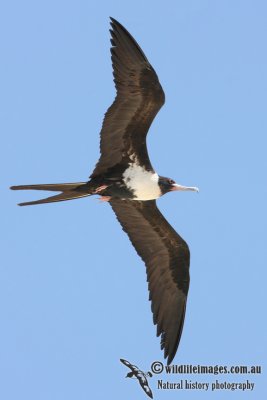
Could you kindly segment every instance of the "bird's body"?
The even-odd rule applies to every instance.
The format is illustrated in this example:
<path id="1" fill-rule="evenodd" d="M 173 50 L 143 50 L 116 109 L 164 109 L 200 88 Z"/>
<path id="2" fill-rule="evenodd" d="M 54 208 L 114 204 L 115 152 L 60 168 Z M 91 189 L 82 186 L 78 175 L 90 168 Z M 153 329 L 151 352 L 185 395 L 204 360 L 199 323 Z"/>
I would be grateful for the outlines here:
<path id="1" fill-rule="evenodd" d="M 147 171 L 143 168 L 137 164 L 130 164 L 123 174 L 123 181 L 128 191 L 132 193 L 132 199 L 135 200 L 145 201 L 159 198 L 161 195 L 161 191 L 159 185 L 159 177 L 157 173 L 151 171 Z"/>
<path id="2" fill-rule="evenodd" d="M 147 377 L 152 377 L 152 373 L 149 371 L 146 373 L 145 373 L 136 366 L 132 364 L 128 361 L 123 359 L 120 359 L 121 362 L 130 369 L 131 369 L 131 372 L 127 373 L 126 377 L 129 378 L 136 378 L 144 391 L 149 397 L 153 399 L 153 395 L 148 383 Z"/>
<path id="3" fill-rule="evenodd" d="M 162 195 L 159 185 L 159 177 L 157 173 L 147 170 L 143 167 L 134 163 L 129 164 L 120 177 L 111 177 L 113 176 L 106 177 L 100 181 L 96 178 L 92 178 L 88 186 L 89 189 L 90 185 L 100 184 L 97 188 L 103 188 L 98 194 L 115 198 L 138 200 L 142 201 L 156 199 Z"/>
<path id="4" fill-rule="evenodd" d="M 170 364 L 177 350 L 182 331 L 189 285 L 189 250 L 186 243 L 167 222 L 157 208 L 155 200 L 168 192 L 178 190 L 182 191 L 187 190 L 197 191 L 197 188 L 178 185 L 172 179 L 159 176 L 152 167 L 146 147 L 146 136 L 151 123 L 164 102 L 165 96 L 156 73 L 137 43 L 121 24 L 111 18 L 111 49 L 114 79 L 117 92 L 117 96 L 105 115 L 101 131 L 100 158 L 88 182 L 12 186 L 12 190 L 47 190 L 61 193 L 48 198 L 20 204 L 20 206 L 56 202 L 100 194 L 100 200 L 109 202 L 123 229 L 128 235 L 137 252 L 146 263 L 154 323 L 158 325 L 157 334 L 161 336 L 161 346 Z"/>

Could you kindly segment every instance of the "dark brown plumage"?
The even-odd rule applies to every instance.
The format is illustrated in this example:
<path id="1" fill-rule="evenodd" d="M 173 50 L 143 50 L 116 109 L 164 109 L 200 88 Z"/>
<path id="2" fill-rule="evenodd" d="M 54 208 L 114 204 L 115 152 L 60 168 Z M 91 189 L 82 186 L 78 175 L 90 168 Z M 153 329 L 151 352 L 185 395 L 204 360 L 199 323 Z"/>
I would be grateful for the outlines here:
<path id="1" fill-rule="evenodd" d="M 113 103 L 106 113 L 103 123 L 101 133 L 101 140 L 100 144 L 101 156 L 90 178 L 105 174 L 113 174 L 117 172 L 121 173 L 122 169 L 126 169 L 131 155 L 135 155 L 140 165 L 145 165 L 147 169 L 153 170 L 149 158 L 146 146 L 146 136 L 149 128 L 157 113 L 164 103 L 165 96 L 156 73 L 137 43 L 125 28 L 115 19 L 111 18 L 111 42 L 112 46 L 111 50 L 114 80 L 117 91 L 117 95 Z"/>
<path id="2" fill-rule="evenodd" d="M 197 188 L 178 185 L 171 179 L 159 176 L 154 170 L 149 159 L 146 144 L 146 136 L 151 123 L 164 102 L 165 97 L 156 73 L 139 46 L 133 38 L 119 22 L 111 17 L 111 50 L 114 80 L 117 91 L 115 100 L 105 115 L 101 131 L 100 158 L 88 182 L 12 186 L 11 189 L 18 190 L 28 189 L 58 191 L 62 193 L 48 198 L 19 204 L 29 205 L 63 201 L 98 194 L 103 201 L 109 201 L 123 229 L 127 234 L 136 250 L 145 263 L 154 323 L 157 324 L 157 335 L 161 337 L 161 346 L 168 363 L 172 361 L 176 353 L 182 333 L 186 307 L 186 302 L 189 285 L 189 266 L 190 258 L 189 249 L 185 241 L 176 233 L 157 208 L 155 199 L 173 190 L 197 190 Z"/>
<path id="3" fill-rule="evenodd" d="M 189 285 L 189 266 L 190 256 L 189 249 L 186 243 L 176 232 L 166 220 L 158 209 L 154 200 L 146 202 L 114 199 L 110 201 L 111 206 L 124 230 L 128 236 L 139 255 L 146 264 L 148 285 L 152 304 L 153 320 L 157 327 L 157 336 L 161 335 L 161 348 L 164 349 L 164 356 L 168 358 L 168 363 L 170 363 L 176 354 L 182 332 L 186 307 L 186 302 Z"/>

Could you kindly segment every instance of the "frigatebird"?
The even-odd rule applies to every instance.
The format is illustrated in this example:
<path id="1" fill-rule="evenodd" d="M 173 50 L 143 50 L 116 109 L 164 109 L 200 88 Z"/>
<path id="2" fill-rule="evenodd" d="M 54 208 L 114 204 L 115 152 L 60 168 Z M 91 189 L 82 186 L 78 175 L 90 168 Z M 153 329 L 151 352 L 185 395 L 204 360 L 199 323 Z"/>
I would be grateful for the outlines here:
<path id="1" fill-rule="evenodd" d="M 148 383 L 147 377 L 152 377 L 153 375 L 149 370 L 146 374 L 136 366 L 132 364 L 128 361 L 124 359 L 120 359 L 121 362 L 131 370 L 131 372 L 127 373 L 126 378 L 136 378 L 138 381 L 140 385 L 147 395 L 151 398 L 153 398 L 153 395 Z"/>
<path id="2" fill-rule="evenodd" d="M 154 118 L 164 103 L 165 96 L 156 73 L 138 44 L 126 29 L 115 19 L 111 18 L 111 55 L 114 79 L 117 94 L 115 99 L 105 115 L 100 135 L 100 157 L 88 182 L 11 186 L 12 190 L 42 190 L 62 192 L 48 198 L 19 204 L 21 206 L 64 201 L 98 194 L 102 201 L 109 202 L 119 222 L 146 266 L 148 285 L 154 324 L 157 324 L 157 336 L 161 336 L 161 347 L 169 365 L 173 359 L 178 347 L 182 332 L 186 308 L 186 303 L 189 286 L 189 268 L 190 252 L 187 244 L 176 232 L 159 211 L 156 204 L 156 199 L 170 191 L 198 191 L 197 187 L 188 187 L 177 184 L 174 180 L 158 175 L 151 165 L 146 145 L 146 135 Z"/>

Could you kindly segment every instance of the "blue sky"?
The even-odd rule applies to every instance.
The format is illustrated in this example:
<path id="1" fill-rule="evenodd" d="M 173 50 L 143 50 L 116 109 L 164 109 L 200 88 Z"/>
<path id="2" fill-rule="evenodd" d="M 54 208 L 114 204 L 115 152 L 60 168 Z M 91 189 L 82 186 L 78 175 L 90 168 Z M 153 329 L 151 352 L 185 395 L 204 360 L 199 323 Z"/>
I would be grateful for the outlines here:
<path id="1" fill-rule="evenodd" d="M 152 361 L 163 359 L 151 314 L 144 267 L 116 220 L 108 204 L 100 204 L 92 198 L 20 209 L 15 203 L 38 198 L 39 192 L 9 192 L 8 186 L 18 184 L 70 182 L 86 180 L 99 157 L 99 133 L 104 113 L 114 97 L 109 48 L 109 16 L 115 17 L 133 34 L 157 72 L 166 94 L 166 103 L 151 127 L 148 143 L 152 163 L 159 174 L 171 177 L 181 184 L 199 186 L 200 193 L 172 193 L 159 200 L 157 204 L 168 220 L 189 244 L 191 251 L 191 282 L 184 333 L 174 363 L 201 365 L 261 365 L 264 371 L 260 376 L 242 375 L 213 376 L 195 375 L 168 377 L 171 382 L 185 378 L 201 382 L 213 381 L 242 382 L 248 379 L 256 385 L 253 392 L 232 391 L 160 391 L 156 389 L 157 376 L 151 378 L 150 383 L 155 399 L 194 399 L 211 398 L 260 399 L 266 395 L 266 246 L 267 163 L 266 150 L 267 57 L 266 53 L 267 5 L 265 1 L 173 1 L 57 1 L 13 1 L 0 5 L 1 60 L 0 67 L 1 192 L 2 204 L 1 228 L 0 307 L 0 398 L 7 400 L 63 400 L 147 398 L 135 381 L 123 379 L 128 371 L 118 360 L 124 357 L 144 370 L 149 370 Z"/>

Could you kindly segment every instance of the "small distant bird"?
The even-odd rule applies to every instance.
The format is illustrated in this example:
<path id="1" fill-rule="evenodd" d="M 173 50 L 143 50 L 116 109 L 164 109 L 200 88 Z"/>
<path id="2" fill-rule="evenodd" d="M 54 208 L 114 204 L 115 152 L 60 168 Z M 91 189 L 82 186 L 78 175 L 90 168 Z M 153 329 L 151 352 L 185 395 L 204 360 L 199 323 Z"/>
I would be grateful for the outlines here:
<path id="1" fill-rule="evenodd" d="M 177 184 L 172 179 L 157 175 L 150 162 L 146 145 L 146 135 L 154 118 L 164 102 L 165 96 L 156 73 L 138 44 L 125 28 L 117 21 L 111 17 L 111 54 L 114 79 L 117 95 L 113 103 L 106 113 L 102 126 L 100 147 L 101 156 L 88 182 L 11 186 L 12 190 L 23 190 L 28 189 L 54 191 L 62 193 L 44 199 L 18 204 L 22 206 L 63 201 L 94 195 L 100 195 L 100 201 L 109 202 L 120 223 L 139 255 L 146 265 L 149 291 L 152 304 L 153 320 L 157 327 L 157 336 L 161 335 L 161 347 L 164 351 L 164 355 L 169 365 L 175 356 L 181 337 L 185 315 L 187 295 L 189 287 L 189 263 L 190 255 L 188 246 L 169 224 L 157 208 L 155 200 L 166 193 L 173 191 L 198 191 L 197 187 L 188 187 Z"/>
<path id="2" fill-rule="evenodd" d="M 120 359 L 121 362 L 129 368 L 130 368 L 132 372 L 129 372 L 126 376 L 126 377 L 133 378 L 137 378 L 142 388 L 145 392 L 150 398 L 153 398 L 153 395 L 151 390 L 148 384 L 147 378 L 145 377 L 151 377 L 153 376 L 151 372 L 144 373 L 144 372 L 140 370 L 137 366 L 133 365 L 128 361 L 123 359 Z"/>

